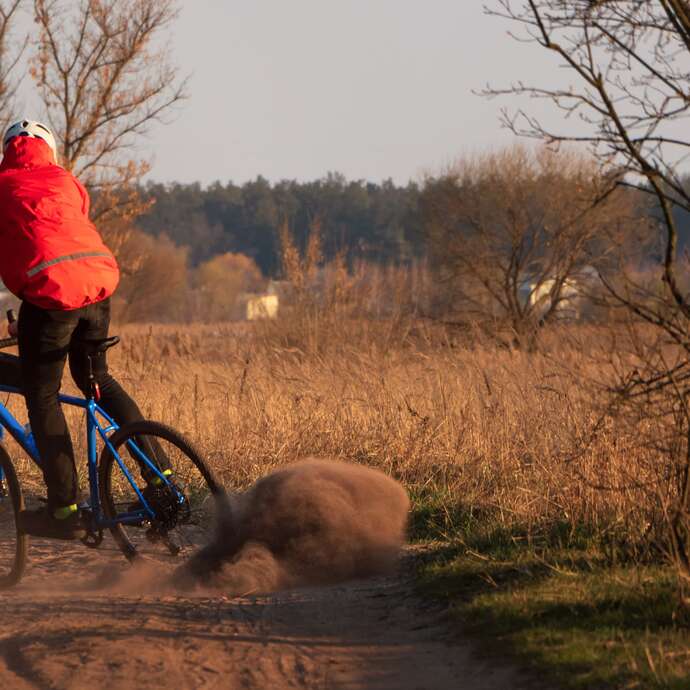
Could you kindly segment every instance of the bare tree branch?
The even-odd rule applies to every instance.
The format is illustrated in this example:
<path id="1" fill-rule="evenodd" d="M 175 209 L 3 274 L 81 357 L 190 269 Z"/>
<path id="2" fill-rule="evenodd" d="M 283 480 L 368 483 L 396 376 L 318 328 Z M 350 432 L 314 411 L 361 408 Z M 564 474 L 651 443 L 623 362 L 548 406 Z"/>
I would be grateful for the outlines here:
<path id="1" fill-rule="evenodd" d="M 593 267 L 608 268 L 612 247 L 604 239 L 611 235 L 621 236 L 620 225 L 624 224 L 627 241 L 638 240 L 637 194 L 617 189 L 615 174 L 601 175 L 591 158 L 567 152 L 533 151 L 518 147 L 498 153 L 462 161 L 445 175 L 427 181 L 421 200 L 423 227 L 434 264 L 453 284 L 459 308 L 472 304 L 475 311 L 508 327 L 523 345 L 531 344 L 538 326 L 563 316 L 568 306 L 573 313 L 582 295 L 577 292 L 596 279 Z"/>
<path id="2" fill-rule="evenodd" d="M 19 10 L 24 0 L 5 0 L 0 3 L 0 127 L 3 133 L 14 117 L 15 105 L 18 83 L 14 76 L 17 67 L 25 51 L 27 40 L 26 36 L 15 39 L 13 29 Z"/>
<path id="3" fill-rule="evenodd" d="M 659 337 L 650 339 L 643 331 L 631 327 L 639 368 L 625 377 L 616 392 L 629 414 L 641 420 L 653 413 L 675 423 L 675 434 L 666 447 L 669 454 L 685 463 L 678 477 L 676 512 L 667 516 L 676 560 L 690 584 L 690 535 L 686 529 L 690 510 L 690 368 L 690 295 L 687 282 L 688 263 L 678 252 L 678 232 L 674 210 L 690 210 L 690 188 L 678 172 L 687 155 L 690 142 L 677 133 L 690 117 L 690 4 L 685 0 L 527 0 L 496 0 L 484 8 L 488 14 L 509 20 L 522 29 L 518 39 L 538 44 L 552 52 L 577 80 L 567 89 L 518 84 L 506 89 L 485 91 L 492 96 L 509 94 L 549 100 L 567 116 L 577 112 L 581 130 L 549 131 L 535 118 L 520 110 L 504 117 L 504 124 L 516 133 L 551 142 L 586 142 L 604 170 L 613 164 L 622 173 L 618 185 L 642 190 L 656 201 L 663 244 L 659 265 L 652 270 L 654 279 L 648 286 L 632 280 L 622 264 L 618 275 L 601 277 L 613 302 Z M 677 362 L 671 364 L 666 353 L 673 352 Z"/>
<path id="4" fill-rule="evenodd" d="M 65 0 L 34 0 L 34 16 L 40 32 L 32 62 L 32 74 L 41 92 L 49 121 L 59 141 L 61 164 L 82 178 L 89 188 L 97 192 L 94 216 L 103 220 L 134 215 L 142 209 L 141 202 L 131 190 L 148 168 L 145 162 L 136 163 L 127 153 L 154 122 L 159 122 L 185 97 L 187 81 L 178 77 L 163 39 L 164 33 L 178 15 L 175 0 L 80 0 L 79 5 Z"/>

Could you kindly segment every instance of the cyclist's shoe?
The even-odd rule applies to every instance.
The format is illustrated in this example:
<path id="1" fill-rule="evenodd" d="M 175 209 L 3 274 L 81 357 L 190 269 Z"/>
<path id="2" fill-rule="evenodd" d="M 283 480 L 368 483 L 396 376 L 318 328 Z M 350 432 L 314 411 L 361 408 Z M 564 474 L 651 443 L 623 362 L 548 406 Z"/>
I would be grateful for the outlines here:
<path id="1" fill-rule="evenodd" d="M 58 517 L 46 506 L 38 509 L 21 511 L 18 517 L 18 526 L 20 531 L 31 536 L 67 540 L 82 539 L 87 535 L 78 510 L 70 510 L 66 517 Z"/>

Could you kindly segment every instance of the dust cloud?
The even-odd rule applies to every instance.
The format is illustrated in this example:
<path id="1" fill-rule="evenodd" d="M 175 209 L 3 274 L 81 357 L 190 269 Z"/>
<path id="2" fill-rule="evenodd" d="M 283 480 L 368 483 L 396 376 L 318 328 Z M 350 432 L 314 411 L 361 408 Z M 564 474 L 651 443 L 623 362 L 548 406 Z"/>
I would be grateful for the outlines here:
<path id="1" fill-rule="evenodd" d="M 246 493 L 219 501 L 217 530 L 213 540 L 176 571 L 173 579 L 177 587 L 185 590 L 212 589 L 231 595 L 268 592 L 301 585 L 326 584 L 386 572 L 393 567 L 405 538 L 409 501 L 405 491 L 400 484 L 377 470 L 339 461 L 310 459 L 278 469 L 260 480 Z"/>

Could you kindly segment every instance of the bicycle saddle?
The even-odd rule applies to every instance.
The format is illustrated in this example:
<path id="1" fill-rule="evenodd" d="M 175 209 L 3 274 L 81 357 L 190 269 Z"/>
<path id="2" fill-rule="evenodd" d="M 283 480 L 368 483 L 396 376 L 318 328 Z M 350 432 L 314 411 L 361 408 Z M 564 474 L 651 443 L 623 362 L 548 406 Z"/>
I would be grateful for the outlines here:
<path id="1" fill-rule="evenodd" d="M 99 339 L 79 340 L 78 344 L 86 349 L 89 354 L 98 354 L 105 353 L 106 351 L 120 342 L 119 336 L 112 336 L 104 339 Z"/>

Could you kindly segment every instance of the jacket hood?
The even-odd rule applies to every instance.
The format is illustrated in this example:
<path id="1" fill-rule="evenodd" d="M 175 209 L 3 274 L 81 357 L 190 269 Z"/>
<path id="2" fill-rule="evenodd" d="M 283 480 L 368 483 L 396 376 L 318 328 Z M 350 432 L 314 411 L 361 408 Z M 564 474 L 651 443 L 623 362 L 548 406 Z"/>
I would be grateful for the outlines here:
<path id="1" fill-rule="evenodd" d="M 0 165 L 0 171 L 12 169 L 40 167 L 43 166 L 56 165 L 52 150 L 48 144 L 41 139 L 23 136 L 17 136 L 9 141 L 5 150 L 3 159 Z"/>

